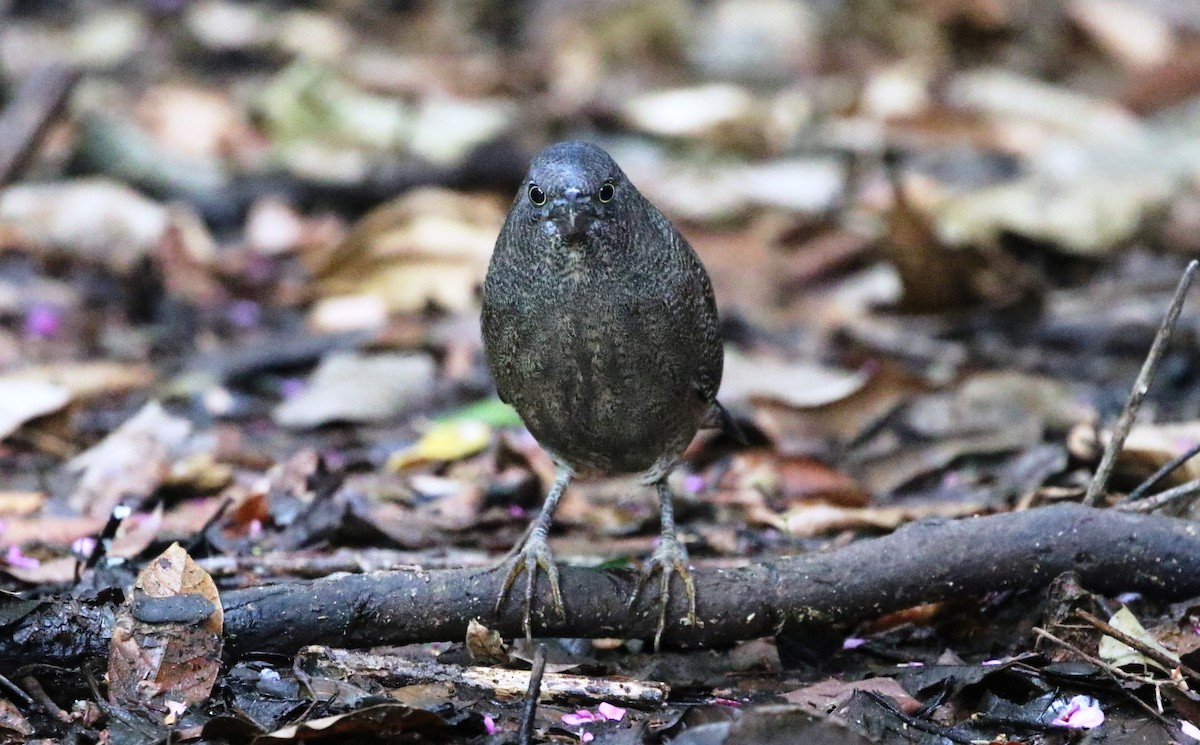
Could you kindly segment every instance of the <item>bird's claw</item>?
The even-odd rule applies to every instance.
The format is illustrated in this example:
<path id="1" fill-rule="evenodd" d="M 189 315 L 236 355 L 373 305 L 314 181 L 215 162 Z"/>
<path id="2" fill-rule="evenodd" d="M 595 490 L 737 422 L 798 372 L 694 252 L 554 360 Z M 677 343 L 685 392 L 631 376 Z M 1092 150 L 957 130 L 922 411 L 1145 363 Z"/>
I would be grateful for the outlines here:
<path id="1" fill-rule="evenodd" d="M 691 626 L 697 624 L 696 595 L 694 581 L 686 560 L 686 553 L 675 536 L 665 536 L 644 570 L 629 602 L 630 610 L 636 604 L 645 588 L 657 573 L 660 577 L 660 594 L 659 613 L 654 642 L 655 652 L 659 649 L 661 638 L 665 628 L 668 607 L 670 603 L 670 586 L 672 576 L 677 574 L 683 581 L 688 604 L 688 611 L 684 622 Z"/>
<path id="2" fill-rule="evenodd" d="M 520 551 L 515 554 L 508 568 L 494 611 L 498 617 L 518 576 L 523 572 L 527 575 L 522 624 L 527 641 L 532 639 L 532 626 L 531 622 L 534 591 L 539 568 L 545 572 L 550 582 L 552 608 L 560 619 L 565 619 L 565 607 L 561 593 L 558 569 L 544 535 L 534 532 L 528 537 Z"/>

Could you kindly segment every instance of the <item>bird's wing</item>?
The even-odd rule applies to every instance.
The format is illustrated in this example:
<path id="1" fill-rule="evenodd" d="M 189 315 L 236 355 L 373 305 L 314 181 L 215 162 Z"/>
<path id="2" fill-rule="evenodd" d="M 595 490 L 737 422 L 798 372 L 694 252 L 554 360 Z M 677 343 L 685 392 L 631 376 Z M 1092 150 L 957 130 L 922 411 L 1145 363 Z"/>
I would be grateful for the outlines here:
<path id="1" fill-rule="evenodd" d="M 707 403 L 714 403 L 722 379 L 724 351 L 720 333 L 718 312 L 711 280 L 699 258 L 685 238 L 668 223 L 669 239 L 676 244 L 677 251 L 673 253 L 681 258 L 682 266 L 678 276 L 684 284 L 674 290 L 682 300 L 678 310 L 685 316 L 679 327 L 688 330 L 695 336 L 691 341 L 698 355 L 693 381 L 697 394 Z"/>
<path id="2" fill-rule="evenodd" d="M 505 403 L 512 404 L 511 396 L 506 390 L 508 383 L 516 377 L 515 364 L 518 351 L 511 323 L 505 323 L 503 316 L 508 310 L 487 297 L 487 288 L 485 284 L 485 297 L 481 312 L 481 328 L 485 352 L 499 398 Z"/>

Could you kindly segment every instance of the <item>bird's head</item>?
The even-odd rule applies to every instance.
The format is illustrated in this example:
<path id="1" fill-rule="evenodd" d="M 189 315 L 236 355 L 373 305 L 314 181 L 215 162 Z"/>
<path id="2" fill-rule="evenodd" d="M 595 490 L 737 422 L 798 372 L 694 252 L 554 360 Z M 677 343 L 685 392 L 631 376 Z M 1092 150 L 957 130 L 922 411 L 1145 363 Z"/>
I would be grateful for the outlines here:
<path id="1" fill-rule="evenodd" d="M 555 144 L 542 151 L 532 162 L 527 178 L 517 199 L 524 202 L 528 213 L 547 235 L 558 237 L 569 243 L 581 243 L 602 224 L 615 216 L 624 192 L 631 189 L 622 171 L 609 154 L 599 147 L 588 143 L 572 141 Z"/>

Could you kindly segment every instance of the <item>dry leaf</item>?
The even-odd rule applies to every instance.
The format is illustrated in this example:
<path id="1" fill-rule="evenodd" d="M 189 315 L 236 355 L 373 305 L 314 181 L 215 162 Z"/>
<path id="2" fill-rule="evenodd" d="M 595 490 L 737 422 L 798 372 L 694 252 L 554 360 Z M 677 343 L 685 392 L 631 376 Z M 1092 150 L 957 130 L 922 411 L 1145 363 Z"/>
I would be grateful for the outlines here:
<path id="1" fill-rule="evenodd" d="M 1152 666 L 1169 673 L 1160 663 L 1145 656 L 1139 651 L 1112 637 L 1105 635 L 1100 641 L 1097 655 L 1103 660 L 1116 667 L 1135 665 Z M 1178 663 L 1178 657 L 1155 639 L 1142 625 L 1135 615 L 1127 607 L 1123 607 L 1108 620 L 1111 626 L 1142 642 L 1148 647 L 1156 650 L 1166 657 Z"/>
<path id="2" fill-rule="evenodd" d="M 875 692 L 893 699 L 901 710 L 910 713 L 921 709 L 922 703 L 908 694 L 898 682 L 891 678 L 876 677 L 858 681 L 846 682 L 831 678 L 813 684 L 784 694 L 784 698 L 790 703 L 796 704 L 812 715 L 823 718 L 848 701 L 855 692 L 862 690 Z"/>
<path id="3" fill-rule="evenodd" d="M 416 464 L 431 461 L 451 461 L 460 459 L 482 451 L 491 442 L 491 428 L 485 423 L 471 420 L 445 422 L 435 425 L 414 445 L 391 455 L 387 462 L 387 468 L 399 471 Z"/>
<path id="4" fill-rule="evenodd" d="M 416 312 L 432 304 L 452 311 L 472 308 L 505 213 L 497 201 L 481 195 L 461 194 L 441 189 L 418 189 L 376 209 L 357 223 L 342 244 L 312 267 L 321 296 L 374 295 L 383 298 L 390 312 Z"/>
<path id="5" fill-rule="evenodd" d="M 157 401 L 150 401 L 136 414 L 99 443 L 67 463 L 68 471 L 82 474 L 70 501 L 71 506 L 81 513 L 91 516 L 107 516 L 111 509 L 127 497 L 144 498 L 157 489 L 169 475 L 173 463 L 193 432 L 190 421 L 168 414 Z"/>
<path id="6" fill-rule="evenodd" d="M 221 666 L 223 612 L 217 589 L 210 576 L 176 543 L 147 565 L 138 577 L 129 600 L 119 611 L 110 646 L 108 673 L 110 702 L 120 705 L 140 704 L 166 712 L 168 702 L 190 704 L 207 700 Z"/>
<path id="7" fill-rule="evenodd" d="M 870 377 L 865 371 L 849 372 L 811 362 L 792 362 L 760 357 L 751 358 L 729 349 L 725 356 L 725 367 L 719 396 L 726 402 L 746 400 L 769 400 L 803 408 L 814 408 L 847 398 L 863 387 Z"/>
<path id="8" fill-rule="evenodd" d="M 14 186 L 0 192 L 0 234 L 12 232 L 33 245 L 67 251 L 79 257 L 102 263 L 120 273 L 127 273 L 155 246 L 166 228 L 168 217 L 166 208 L 125 185 L 101 179 L 88 179 L 79 181 Z"/>
<path id="9" fill-rule="evenodd" d="M 70 401 L 70 394 L 64 387 L 45 381 L 10 378 L 0 379 L 0 440 L 6 438 L 28 421 L 54 412 L 65 406 Z"/>
<path id="10" fill-rule="evenodd" d="M 435 366 L 431 358 L 421 354 L 391 354 L 363 355 L 356 353 L 333 353 L 324 358 L 310 379 L 306 389 L 277 406 L 273 413 L 275 421 L 284 427 L 301 429 L 315 427 L 334 421 L 355 422 L 379 422 L 393 417 L 427 394 L 434 380 Z"/>

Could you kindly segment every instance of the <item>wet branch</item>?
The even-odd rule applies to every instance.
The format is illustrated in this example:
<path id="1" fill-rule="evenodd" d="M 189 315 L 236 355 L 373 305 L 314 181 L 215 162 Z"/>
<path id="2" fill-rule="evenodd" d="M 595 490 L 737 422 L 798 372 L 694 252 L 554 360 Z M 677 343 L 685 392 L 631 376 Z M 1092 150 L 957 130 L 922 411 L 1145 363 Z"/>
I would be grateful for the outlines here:
<path id="1" fill-rule="evenodd" d="M 691 629 L 669 622 L 664 640 L 684 645 L 717 645 L 769 635 L 787 621 L 837 626 L 848 624 L 926 602 L 981 595 L 990 591 L 1040 588 L 1065 571 L 1075 570 L 1087 588 L 1109 594 L 1132 590 L 1168 600 L 1200 595 L 1200 534 L 1188 520 L 1060 504 L 1040 509 L 953 521 L 929 521 L 911 525 L 885 537 L 860 541 L 844 548 L 730 569 L 696 569 L 695 575 L 701 624 Z M 498 620 L 491 613 L 502 573 L 476 568 L 394 571 L 333 577 L 224 592 L 226 651 L 235 656 L 256 652 L 292 653 L 309 644 L 354 648 L 463 638 L 468 621 L 477 617 L 510 637 L 522 634 L 519 607 L 511 603 Z M 17 610 L 17 600 L 0 595 L 0 665 L 35 661 L 64 664 L 105 655 L 112 608 L 84 606 L 67 598 Z M 563 567 L 562 583 L 567 609 L 566 620 L 534 614 L 535 630 L 547 636 L 644 638 L 654 633 L 656 615 L 647 603 L 630 612 L 625 605 L 637 579 L 634 572 Z M 684 609 L 674 603 L 670 617 L 678 620 Z M 544 591 L 538 609 L 547 608 Z"/>

